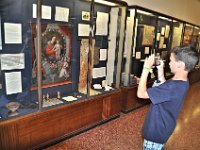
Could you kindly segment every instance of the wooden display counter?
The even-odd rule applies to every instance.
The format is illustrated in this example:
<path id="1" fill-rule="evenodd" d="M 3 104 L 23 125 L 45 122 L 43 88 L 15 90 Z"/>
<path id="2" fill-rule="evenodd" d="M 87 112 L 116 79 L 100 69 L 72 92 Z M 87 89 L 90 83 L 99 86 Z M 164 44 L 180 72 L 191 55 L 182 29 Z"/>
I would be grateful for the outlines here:
<path id="1" fill-rule="evenodd" d="M 42 147 L 53 142 L 58 141 L 67 137 L 85 130 L 116 117 L 120 115 L 120 90 L 116 90 L 108 93 L 89 98 L 89 99 L 82 100 L 50 109 L 40 111 L 23 116 L 18 118 L 0 122 L 0 149 L 2 150 L 17 149 L 21 150 L 26 149 L 37 149 Z"/>
<path id="2" fill-rule="evenodd" d="M 192 70 L 189 74 L 189 78 L 190 84 L 200 81 L 200 68 Z"/>
<path id="3" fill-rule="evenodd" d="M 150 103 L 150 100 L 146 99 L 141 99 L 137 97 L 137 89 L 138 85 L 134 85 L 136 86 L 131 86 L 127 87 L 123 86 L 121 88 L 121 111 L 125 113 L 127 113 L 133 110 L 143 106 Z M 147 87 L 148 85 L 148 87 L 152 85 L 153 81 L 149 81 Z"/>

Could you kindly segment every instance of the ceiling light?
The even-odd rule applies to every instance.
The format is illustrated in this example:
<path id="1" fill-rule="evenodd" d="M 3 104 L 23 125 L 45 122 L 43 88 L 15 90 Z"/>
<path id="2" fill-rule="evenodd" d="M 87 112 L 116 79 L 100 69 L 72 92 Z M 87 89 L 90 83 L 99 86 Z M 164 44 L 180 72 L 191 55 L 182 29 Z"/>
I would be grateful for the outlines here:
<path id="1" fill-rule="evenodd" d="M 155 16 L 153 14 L 145 11 L 139 10 L 137 10 L 137 13 L 143 14 L 151 16 Z"/>
<path id="2" fill-rule="evenodd" d="M 169 21 L 171 21 L 173 20 L 165 17 L 160 16 L 157 18 Z"/>
<path id="3" fill-rule="evenodd" d="M 95 3 L 104 4 L 105 5 L 112 6 L 116 6 L 118 4 L 107 1 L 103 0 L 94 0 Z M 86 1 L 90 1 L 92 0 L 88 0 Z"/>

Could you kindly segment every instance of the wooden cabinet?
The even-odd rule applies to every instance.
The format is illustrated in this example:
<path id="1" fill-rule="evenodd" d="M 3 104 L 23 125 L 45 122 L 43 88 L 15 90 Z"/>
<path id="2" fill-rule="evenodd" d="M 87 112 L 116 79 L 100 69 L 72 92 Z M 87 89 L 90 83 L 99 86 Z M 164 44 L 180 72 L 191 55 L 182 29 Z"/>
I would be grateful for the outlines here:
<path id="1" fill-rule="evenodd" d="M 190 72 L 189 74 L 189 78 L 190 84 L 200 81 L 200 68 L 198 69 L 196 69 Z"/>
<path id="2" fill-rule="evenodd" d="M 148 99 L 141 99 L 137 97 L 137 89 L 138 85 L 134 85 L 136 86 L 122 86 L 121 89 L 121 111 L 125 113 L 126 113 L 133 110 L 143 106 L 150 103 L 150 100 Z M 152 81 L 148 82 L 147 86 L 149 87 L 152 86 L 153 82 L 153 79 Z"/>
<path id="3" fill-rule="evenodd" d="M 103 122 L 116 117 L 120 115 L 120 90 L 116 90 L 105 94 L 104 94 L 87 99 L 78 101 L 70 104 L 63 105 L 59 107 L 54 108 L 37 112 L 13 119 L 1 122 L 0 123 L 0 149 L 4 150 L 13 149 L 21 149 L 19 150 L 28 149 L 33 149 L 40 148 L 46 145 L 71 135 L 76 134 Z"/>
<path id="4" fill-rule="evenodd" d="M 143 106 L 151 102 L 150 101 L 150 100 L 145 99 L 141 99 L 137 97 L 137 84 L 136 86 L 130 87 L 121 87 L 122 94 L 121 95 L 121 111 L 125 113 L 126 113 L 133 110 Z"/>

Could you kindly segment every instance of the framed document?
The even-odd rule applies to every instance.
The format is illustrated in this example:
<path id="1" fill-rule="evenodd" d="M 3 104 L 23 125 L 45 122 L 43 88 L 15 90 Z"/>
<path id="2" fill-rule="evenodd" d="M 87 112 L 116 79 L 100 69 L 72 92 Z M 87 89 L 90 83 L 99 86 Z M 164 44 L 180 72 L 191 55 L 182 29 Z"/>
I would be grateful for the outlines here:
<path id="1" fill-rule="evenodd" d="M 142 45 L 153 45 L 154 36 L 154 32 L 155 28 L 154 26 L 144 25 L 143 32 L 143 33 Z"/>

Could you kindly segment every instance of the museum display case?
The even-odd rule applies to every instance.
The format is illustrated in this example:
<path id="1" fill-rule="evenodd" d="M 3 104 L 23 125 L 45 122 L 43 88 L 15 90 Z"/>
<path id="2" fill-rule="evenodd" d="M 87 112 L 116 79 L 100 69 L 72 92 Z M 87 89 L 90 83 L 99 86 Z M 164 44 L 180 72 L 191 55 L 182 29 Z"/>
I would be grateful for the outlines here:
<path id="1" fill-rule="evenodd" d="M 199 40 L 200 31 L 200 27 L 192 24 L 186 23 L 185 24 L 184 29 L 184 33 L 183 38 L 182 45 L 190 45 L 196 49 L 199 54 L 199 48 L 200 50 L 199 46 L 200 38 Z"/>
<path id="2" fill-rule="evenodd" d="M 184 25 L 184 30 L 182 44 L 184 46 L 190 45 L 192 42 L 192 37 L 194 29 L 194 26 L 192 24 L 186 23 Z"/>
<path id="3" fill-rule="evenodd" d="M 200 27 L 196 26 L 194 26 L 194 29 L 191 41 L 191 45 L 195 48 L 197 48 L 195 49 L 199 52 L 197 53 L 200 53 Z"/>
<path id="4" fill-rule="evenodd" d="M 171 49 L 173 48 L 181 45 L 183 35 L 184 27 L 184 23 L 180 21 L 173 19 L 173 27 L 172 31 L 173 29 L 172 33 L 173 32 L 172 36 Z"/>
<path id="5" fill-rule="evenodd" d="M 194 27 L 185 22 L 173 17 L 138 6 L 129 6 L 127 12 L 126 26 L 125 35 L 125 40 L 123 56 L 121 79 L 121 89 L 122 93 L 121 98 L 121 110 L 124 112 L 128 112 L 144 105 L 150 102 L 149 100 L 142 100 L 137 97 L 137 88 L 143 67 L 144 59 L 151 54 L 155 54 L 157 58 L 158 57 L 162 59 L 165 65 L 165 78 L 167 79 L 172 77 L 173 75 L 170 70 L 169 65 L 169 61 L 170 51 L 173 47 L 186 45 L 186 43 L 190 44 L 197 46 L 196 39 L 197 39 L 193 32 Z M 149 88 L 157 78 L 156 68 L 154 66 L 153 72 L 149 74 L 148 79 L 148 86 Z M 189 76 L 191 83 L 194 83 L 198 78 L 195 70 Z M 198 31 L 196 27 L 196 36 Z M 185 40 L 188 39 L 188 41 Z"/>
<path id="6" fill-rule="evenodd" d="M 190 45 L 200 54 L 199 47 L 199 39 L 200 41 L 199 37 L 200 29 L 199 27 L 192 24 L 186 23 L 185 24 L 184 31 L 183 42 L 182 40 L 182 45 Z M 194 69 L 189 73 L 189 78 L 190 84 L 194 83 L 200 80 L 200 67 L 199 69 L 200 63 L 198 63 Z M 200 55 L 199 56 L 200 59 Z"/>
<path id="7" fill-rule="evenodd" d="M 172 31 L 173 25 L 172 19 L 168 17 L 158 15 L 157 26 L 156 38 L 155 47 L 155 53 L 160 56 L 163 61 L 165 65 L 165 69 L 164 67 L 165 73 L 165 78 L 166 76 L 166 75 L 170 74 L 169 64 L 169 56 L 171 48 Z"/>
<path id="8" fill-rule="evenodd" d="M 122 98 L 121 96 L 122 110 L 123 112 L 127 112 L 134 109 L 142 106 L 150 102 L 147 100 L 139 100 L 136 95 L 137 87 L 142 70 L 144 61 L 144 59 L 148 56 L 153 53 L 155 53 L 155 37 L 156 31 L 157 17 L 155 13 L 142 8 L 137 6 L 133 6 L 128 9 L 126 24 L 126 32 L 123 56 L 123 64 L 121 78 L 121 82 Z M 150 76 L 149 74 L 148 81 L 150 85 L 156 76 L 152 73 Z"/>
<path id="9" fill-rule="evenodd" d="M 199 60 L 200 58 L 200 27 L 196 26 L 194 26 L 193 31 L 193 33 L 191 39 L 191 44 L 197 51 L 199 55 Z M 200 60 L 198 64 L 194 69 L 194 70 L 189 73 L 189 79 L 190 83 L 194 83 L 200 81 Z"/>
<path id="10" fill-rule="evenodd" d="M 120 112 L 120 96 L 121 92 L 119 88 L 120 81 L 121 61 L 123 46 L 126 10 L 127 4 L 122 1 L 106 1 L 70 0 L 66 1 L 34 0 L 29 1 L 23 0 L 16 1 L 12 0 L 10 1 L 2 0 L 0 7 L 0 21 L 1 25 L 0 32 L 1 77 L 0 102 L 0 149 L 21 149 L 40 148 L 48 144 L 72 135 L 119 116 Z"/>

